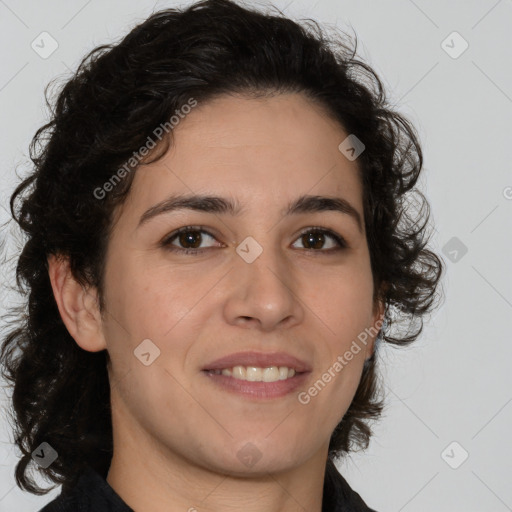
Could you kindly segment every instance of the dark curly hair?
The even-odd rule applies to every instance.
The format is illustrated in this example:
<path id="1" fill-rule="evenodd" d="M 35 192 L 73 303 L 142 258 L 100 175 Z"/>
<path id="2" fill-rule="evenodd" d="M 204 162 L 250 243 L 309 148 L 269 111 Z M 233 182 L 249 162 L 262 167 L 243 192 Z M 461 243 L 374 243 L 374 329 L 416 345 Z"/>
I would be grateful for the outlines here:
<path id="1" fill-rule="evenodd" d="M 16 289 L 25 299 L 21 306 L 11 308 L 11 326 L 2 338 L 1 359 L 3 376 L 13 387 L 11 420 L 21 457 L 14 473 L 19 487 L 37 495 L 53 490 L 39 487 L 28 475 L 33 449 L 47 441 L 60 455 L 49 468 L 36 468 L 65 491 L 73 486 L 85 463 L 106 476 L 113 453 L 107 350 L 91 353 L 80 348 L 67 330 L 59 314 L 48 273 L 49 255 L 68 257 L 72 273 L 80 285 L 97 288 L 101 312 L 105 307 L 102 288 L 105 256 L 116 208 L 121 205 L 130 189 L 137 165 L 101 200 L 92 192 L 101 187 L 145 144 L 149 135 L 192 97 L 202 103 L 221 95 L 234 94 L 257 97 L 293 92 L 304 94 L 351 134 L 356 135 L 367 147 L 357 160 L 363 191 L 364 218 L 374 283 L 374 301 L 385 301 L 387 326 L 382 340 L 393 345 L 408 345 L 422 332 L 424 315 L 434 309 L 444 262 L 428 248 L 427 224 L 430 216 L 428 201 L 415 186 L 422 168 L 422 153 L 414 127 L 389 104 L 381 81 L 369 65 L 356 58 L 357 38 L 322 28 L 313 20 L 291 21 L 282 14 L 251 11 L 229 0 L 203 0 L 184 9 L 166 9 L 153 14 L 118 42 L 99 46 L 85 56 L 72 78 L 66 80 L 54 104 L 48 99 L 49 83 L 44 94 L 51 114 L 49 122 L 36 131 L 30 145 L 31 173 L 22 179 L 10 198 L 11 215 L 26 236 L 16 267 Z M 367 448 L 372 431 L 368 423 L 380 416 L 385 405 L 374 354 L 366 363 L 355 397 L 330 439 L 328 463 L 354 449 Z M 171 132 L 144 163 L 157 161 L 172 144 Z"/>

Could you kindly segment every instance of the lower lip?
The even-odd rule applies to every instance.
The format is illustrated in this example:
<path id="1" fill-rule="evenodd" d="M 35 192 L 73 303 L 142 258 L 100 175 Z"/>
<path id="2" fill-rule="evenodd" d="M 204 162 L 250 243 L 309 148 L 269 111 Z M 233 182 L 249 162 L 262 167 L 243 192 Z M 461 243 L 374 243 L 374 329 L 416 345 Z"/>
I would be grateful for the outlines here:
<path id="1" fill-rule="evenodd" d="M 297 373 L 293 377 L 273 382 L 248 381 L 234 378 L 229 376 L 203 371 L 203 373 L 217 385 L 228 391 L 248 397 L 263 399 L 269 399 L 283 397 L 293 392 L 304 384 L 310 372 Z"/>

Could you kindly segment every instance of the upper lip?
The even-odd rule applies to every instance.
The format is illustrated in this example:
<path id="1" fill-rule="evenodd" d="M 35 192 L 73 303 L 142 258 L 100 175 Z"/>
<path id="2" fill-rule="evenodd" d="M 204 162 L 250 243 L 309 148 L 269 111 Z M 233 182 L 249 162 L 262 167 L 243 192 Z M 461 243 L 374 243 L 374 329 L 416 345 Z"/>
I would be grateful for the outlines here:
<path id="1" fill-rule="evenodd" d="M 265 353 L 253 351 L 246 351 L 231 354 L 220 358 L 205 365 L 203 370 L 219 370 L 236 366 L 247 366 L 260 367 L 264 368 L 274 366 L 283 366 L 295 369 L 296 372 L 304 372 L 311 371 L 310 366 L 305 362 L 289 354 L 282 352 Z"/>

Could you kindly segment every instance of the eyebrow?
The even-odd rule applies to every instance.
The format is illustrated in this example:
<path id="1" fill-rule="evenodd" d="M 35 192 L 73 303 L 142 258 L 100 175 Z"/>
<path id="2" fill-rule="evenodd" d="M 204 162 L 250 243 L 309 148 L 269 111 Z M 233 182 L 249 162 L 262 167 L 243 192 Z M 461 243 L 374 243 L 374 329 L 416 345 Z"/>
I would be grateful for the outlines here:
<path id="1" fill-rule="evenodd" d="M 218 214 L 228 214 L 234 216 L 240 215 L 244 210 L 236 200 L 217 196 L 188 194 L 189 195 L 177 195 L 169 197 L 148 209 L 140 218 L 137 229 L 151 219 L 162 214 L 182 209 Z M 362 220 L 358 211 L 344 198 L 313 195 L 304 195 L 288 204 L 281 213 L 282 217 L 297 214 L 336 211 L 347 215 L 355 221 L 362 234 Z"/>

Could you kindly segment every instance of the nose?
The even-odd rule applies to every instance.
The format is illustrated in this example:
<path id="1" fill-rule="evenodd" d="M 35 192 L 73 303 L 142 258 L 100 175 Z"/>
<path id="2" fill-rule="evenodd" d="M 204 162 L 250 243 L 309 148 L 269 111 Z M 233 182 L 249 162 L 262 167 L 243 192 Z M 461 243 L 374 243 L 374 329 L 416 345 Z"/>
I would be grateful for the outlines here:
<path id="1" fill-rule="evenodd" d="M 224 311 L 225 319 L 229 324 L 247 328 L 254 328 L 266 332 L 282 328 L 289 328 L 302 322 L 304 315 L 303 305 L 299 298 L 298 282 L 293 270 L 279 249 L 274 249 L 263 247 L 263 251 L 255 260 L 250 263 L 240 256 L 235 257 L 233 270 L 229 273 L 229 292 L 224 305 Z"/>

